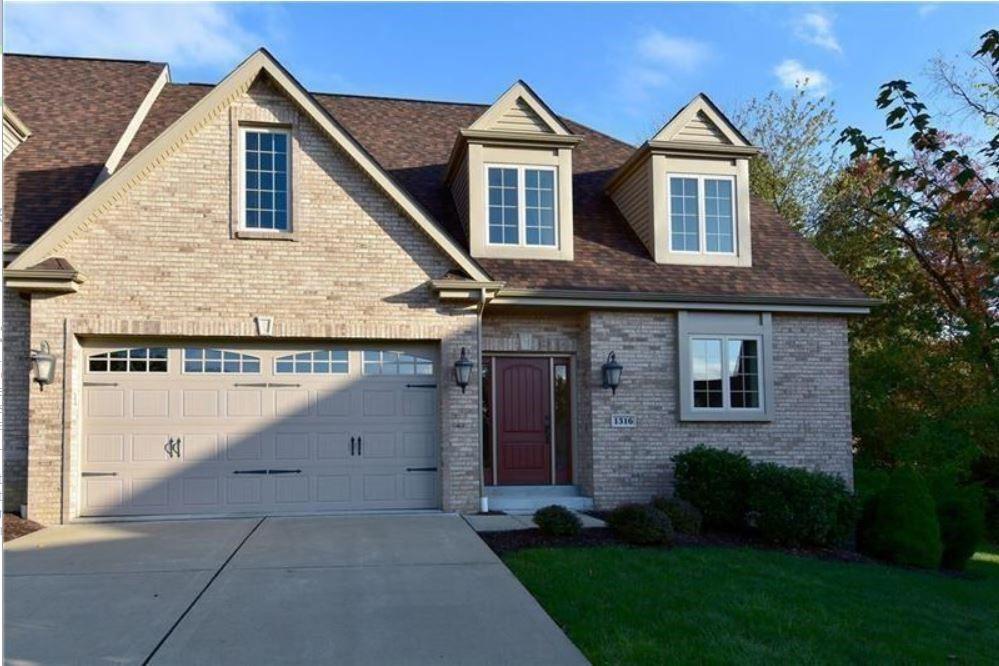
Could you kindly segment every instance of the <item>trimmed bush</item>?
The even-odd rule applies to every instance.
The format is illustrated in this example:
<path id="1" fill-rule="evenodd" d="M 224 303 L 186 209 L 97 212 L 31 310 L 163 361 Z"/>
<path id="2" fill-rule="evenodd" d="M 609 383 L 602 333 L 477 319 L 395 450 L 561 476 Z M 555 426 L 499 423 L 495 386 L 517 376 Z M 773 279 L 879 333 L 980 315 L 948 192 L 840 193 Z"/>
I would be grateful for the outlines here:
<path id="1" fill-rule="evenodd" d="M 984 494 L 979 486 L 958 486 L 955 482 L 936 490 L 936 513 L 940 528 L 940 536 L 942 544 L 941 566 L 948 569 L 963 570 L 983 539 L 985 532 Z"/>
<path id="2" fill-rule="evenodd" d="M 582 530 L 582 524 L 580 518 L 570 510 L 558 505 L 551 505 L 538 510 L 533 514 L 533 520 L 543 534 L 554 536 L 575 536 Z"/>
<path id="3" fill-rule="evenodd" d="M 942 549 L 939 524 L 933 499 L 924 480 L 914 470 L 901 469 L 892 473 L 885 488 L 873 498 L 865 509 L 861 544 L 863 549 L 871 555 L 899 564 L 928 568 L 935 568 L 940 564 Z"/>
<path id="4" fill-rule="evenodd" d="M 745 526 L 746 500 L 751 474 L 751 464 L 747 457 L 739 453 L 699 445 L 672 457 L 675 467 L 675 495 L 690 502 L 701 511 L 705 525 L 712 528 L 731 530 L 739 530 Z"/>
<path id="5" fill-rule="evenodd" d="M 749 514 L 758 533 L 769 542 L 792 546 L 831 546 L 844 542 L 853 532 L 857 517 L 857 503 L 841 478 L 832 475 L 769 463 L 753 464 L 748 502 Z"/>
<path id="6" fill-rule="evenodd" d="M 667 515 L 650 505 L 636 504 L 626 504 L 615 509 L 608 517 L 607 522 L 621 538 L 630 543 L 638 545 L 668 545 L 672 543 L 673 537 L 673 527 Z"/>
<path id="7" fill-rule="evenodd" d="M 652 502 L 653 506 L 668 516 L 675 531 L 690 535 L 700 535 L 703 518 L 700 511 L 688 501 L 678 498 L 657 497 Z"/>

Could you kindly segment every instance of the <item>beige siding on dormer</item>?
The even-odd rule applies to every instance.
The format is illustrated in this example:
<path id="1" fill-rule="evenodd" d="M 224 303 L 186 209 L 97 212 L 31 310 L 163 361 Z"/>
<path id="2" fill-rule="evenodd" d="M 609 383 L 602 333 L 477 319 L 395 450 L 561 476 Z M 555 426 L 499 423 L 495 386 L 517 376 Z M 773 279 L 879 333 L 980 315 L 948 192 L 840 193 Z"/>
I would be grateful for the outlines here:
<path id="1" fill-rule="evenodd" d="M 11 128 L 4 122 L 2 134 L 3 156 L 4 160 L 21 143 L 21 138 L 15 134 Z"/>
<path id="2" fill-rule="evenodd" d="M 718 127 L 702 112 L 698 112 L 696 116 L 689 121 L 677 134 L 673 140 L 688 141 L 715 144 L 731 144 Z"/>
<path id="3" fill-rule="evenodd" d="M 458 213 L 459 219 L 467 237 L 469 230 L 469 206 L 468 161 L 467 151 L 463 156 L 450 185 L 451 194 Z"/>
<path id="4" fill-rule="evenodd" d="M 497 118 L 495 123 L 490 129 L 519 132 L 552 133 L 550 128 L 540 117 L 522 98 L 518 98 L 515 104 L 511 106 L 501 115 Z"/>
<path id="5" fill-rule="evenodd" d="M 654 246 L 652 177 L 651 160 L 647 160 L 632 172 L 611 195 L 614 202 L 637 234 L 650 253 L 654 254 Z"/>

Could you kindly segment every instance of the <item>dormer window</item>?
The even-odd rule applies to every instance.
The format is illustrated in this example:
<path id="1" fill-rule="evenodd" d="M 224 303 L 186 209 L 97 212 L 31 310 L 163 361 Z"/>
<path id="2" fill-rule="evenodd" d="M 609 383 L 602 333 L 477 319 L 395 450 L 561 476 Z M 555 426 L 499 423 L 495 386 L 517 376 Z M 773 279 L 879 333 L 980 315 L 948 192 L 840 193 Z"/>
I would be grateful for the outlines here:
<path id="1" fill-rule="evenodd" d="M 573 179 L 572 152 L 580 140 L 523 82 L 517 82 L 508 90 L 468 128 L 461 130 L 450 159 L 446 178 L 463 228 L 467 235 L 470 255 L 479 259 L 573 260 Z"/>
<path id="2" fill-rule="evenodd" d="M 734 254 L 736 250 L 736 235 L 734 221 L 736 216 L 735 199 L 735 178 L 693 175 L 670 175 L 668 179 L 668 208 L 670 252 L 721 254 Z"/>
<path id="3" fill-rule="evenodd" d="M 487 166 L 487 201 L 488 243 L 494 245 L 557 247 L 557 193 L 556 189 L 557 169 L 528 166 Z"/>
<path id="4" fill-rule="evenodd" d="M 290 198 L 290 131 L 283 128 L 259 127 L 241 127 L 242 158 L 241 229 L 253 232 L 287 232 L 291 231 Z"/>
<path id="5" fill-rule="evenodd" d="M 707 266 L 752 267 L 752 243 L 749 185 L 749 159 L 759 153 L 706 96 L 698 95 L 651 138 L 635 151 L 609 181 L 606 190 L 656 263 Z"/>

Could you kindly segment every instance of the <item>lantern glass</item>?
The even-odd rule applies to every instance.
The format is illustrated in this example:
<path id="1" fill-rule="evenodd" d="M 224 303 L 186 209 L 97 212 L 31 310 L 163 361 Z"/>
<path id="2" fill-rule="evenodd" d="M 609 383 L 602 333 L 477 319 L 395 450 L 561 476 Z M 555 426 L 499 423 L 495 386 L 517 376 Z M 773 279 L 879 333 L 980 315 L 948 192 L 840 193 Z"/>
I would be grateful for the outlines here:
<path id="1" fill-rule="evenodd" d="M 50 353 L 48 343 L 44 341 L 40 350 L 32 350 L 31 355 L 31 360 L 35 375 L 34 380 L 41 385 L 51 384 L 54 379 L 56 360 L 54 355 Z"/>
<path id="2" fill-rule="evenodd" d="M 616 361 L 616 357 L 614 352 L 610 352 L 606 362 L 602 365 L 603 383 L 603 387 L 612 389 L 612 393 L 616 393 L 616 390 L 620 384 L 623 366 Z"/>
<path id="3" fill-rule="evenodd" d="M 466 349 L 462 348 L 459 360 L 455 362 L 455 374 L 456 384 L 461 388 L 464 393 L 470 381 L 472 370 L 474 366 L 473 362 L 467 358 Z"/>

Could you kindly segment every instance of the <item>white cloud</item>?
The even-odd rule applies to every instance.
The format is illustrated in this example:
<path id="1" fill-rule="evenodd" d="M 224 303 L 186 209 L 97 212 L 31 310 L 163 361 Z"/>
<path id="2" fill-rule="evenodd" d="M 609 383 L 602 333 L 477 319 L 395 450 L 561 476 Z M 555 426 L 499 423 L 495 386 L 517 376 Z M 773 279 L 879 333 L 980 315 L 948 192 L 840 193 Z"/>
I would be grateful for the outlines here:
<path id="1" fill-rule="evenodd" d="M 818 12 L 808 12 L 799 17 L 794 23 L 793 27 L 795 36 L 803 41 L 842 54 L 842 49 L 833 31 L 833 20 L 825 14 Z"/>
<path id="2" fill-rule="evenodd" d="M 216 4 L 18 4 L 5 4 L 5 50 L 46 54 L 159 60 L 182 66 L 217 66 L 232 67 L 265 41 L 239 25 L 233 7 Z"/>
<path id="3" fill-rule="evenodd" d="M 711 57 L 711 51 L 705 43 L 687 38 L 669 36 L 657 30 L 652 30 L 639 40 L 637 44 L 637 55 L 648 64 L 666 66 L 685 71 L 690 71 Z"/>
<path id="4" fill-rule="evenodd" d="M 795 59 L 786 59 L 776 66 L 773 71 L 784 88 L 792 89 L 798 86 L 806 89 L 816 95 L 824 95 L 828 92 L 830 85 L 830 80 L 824 73 L 816 69 L 808 69 Z"/>

